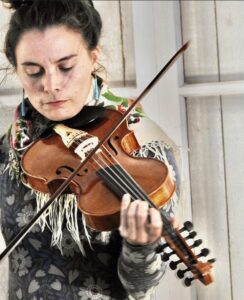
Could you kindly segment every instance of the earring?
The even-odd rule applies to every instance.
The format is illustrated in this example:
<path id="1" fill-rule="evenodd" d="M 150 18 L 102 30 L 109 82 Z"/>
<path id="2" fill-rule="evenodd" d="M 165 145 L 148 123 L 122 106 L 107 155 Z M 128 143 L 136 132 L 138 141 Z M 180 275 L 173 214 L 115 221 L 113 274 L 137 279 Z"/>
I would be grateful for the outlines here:
<path id="1" fill-rule="evenodd" d="M 94 85 L 93 98 L 97 101 L 99 100 L 100 94 L 100 89 L 99 89 L 97 77 L 95 73 L 93 73 L 94 79 Z"/>
<path id="2" fill-rule="evenodd" d="M 24 117 L 26 116 L 25 99 L 25 92 L 23 88 L 22 96 L 21 109 L 21 116 Z"/>

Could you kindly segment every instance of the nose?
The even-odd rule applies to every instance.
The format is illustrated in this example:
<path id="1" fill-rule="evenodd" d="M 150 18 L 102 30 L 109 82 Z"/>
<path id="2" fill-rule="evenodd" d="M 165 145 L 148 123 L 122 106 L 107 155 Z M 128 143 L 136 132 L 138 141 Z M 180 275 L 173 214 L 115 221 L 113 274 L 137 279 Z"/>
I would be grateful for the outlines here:
<path id="1" fill-rule="evenodd" d="M 49 93 L 53 93 L 57 92 L 61 90 L 62 83 L 62 79 L 60 75 L 56 72 L 51 72 L 53 73 L 46 73 L 43 77 L 43 88 L 45 92 Z"/>

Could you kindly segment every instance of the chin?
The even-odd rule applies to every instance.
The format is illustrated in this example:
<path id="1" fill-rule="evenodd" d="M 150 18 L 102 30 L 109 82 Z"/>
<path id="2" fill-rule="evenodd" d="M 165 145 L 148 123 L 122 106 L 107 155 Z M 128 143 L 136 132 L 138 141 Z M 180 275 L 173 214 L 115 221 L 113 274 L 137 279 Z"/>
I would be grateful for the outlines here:
<path id="1" fill-rule="evenodd" d="M 59 122 L 67 120 L 75 116 L 78 113 L 71 113 L 67 114 L 69 113 L 52 114 L 48 113 L 50 114 L 46 114 L 45 117 L 52 121 L 61 121 Z"/>
<path id="2" fill-rule="evenodd" d="M 71 118 L 73 116 L 63 115 L 54 115 L 46 114 L 45 117 L 50 120 L 53 121 L 63 121 Z"/>

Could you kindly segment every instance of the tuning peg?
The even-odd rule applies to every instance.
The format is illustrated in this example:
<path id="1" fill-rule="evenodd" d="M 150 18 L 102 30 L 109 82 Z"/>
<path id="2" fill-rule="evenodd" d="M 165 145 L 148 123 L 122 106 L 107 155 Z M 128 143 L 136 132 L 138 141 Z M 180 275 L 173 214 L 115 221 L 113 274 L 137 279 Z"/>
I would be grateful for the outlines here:
<path id="1" fill-rule="evenodd" d="M 172 252 L 166 253 L 166 252 L 161 255 L 161 259 L 165 262 L 168 261 L 171 255 L 175 254 L 175 253 L 173 250 Z"/>
<path id="2" fill-rule="evenodd" d="M 184 282 L 187 287 L 189 287 L 194 279 L 196 278 L 192 277 L 191 278 L 187 277 L 188 278 L 185 278 Z"/>
<path id="3" fill-rule="evenodd" d="M 194 242 L 191 246 L 191 248 L 194 248 L 200 246 L 202 244 L 202 240 L 200 239 L 199 239 L 195 241 Z"/>
<path id="4" fill-rule="evenodd" d="M 205 248 L 203 248 L 202 250 L 201 248 L 201 252 L 197 255 L 198 259 L 200 257 L 204 257 L 208 256 L 210 252 L 209 249 Z"/>
<path id="5" fill-rule="evenodd" d="M 181 232 L 186 231 L 190 232 L 193 228 L 193 226 L 192 222 L 188 221 L 187 221 L 183 223 L 184 226 L 178 231 Z"/>
<path id="6" fill-rule="evenodd" d="M 191 269 L 189 268 L 188 268 L 184 270 L 179 270 L 177 271 L 177 275 L 181 280 L 183 278 L 185 273 Z"/>
<path id="7" fill-rule="evenodd" d="M 185 239 L 185 240 L 190 239 L 191 239 L 195 238 L 197 234 L 196 231 L 193 231 L 189 233 L 189 234 Z"/>
<path id="8" fill-rule="evenodd" d="M 181 260 L 177 260 L 179 261 L 171 261 L 169 264 L 169 265 L 172 270 L 176 270 L 176 269 L 178 265 L 179 264 L 183 261 Z"/>
<path id="9" fill-rule="evenodd" d="M 161 244 L 156 247 L 155 252 L 157 253 L 161 253 L 162 252 L 169 246 L 168 243 L 164 243 L 166 244 Z"/>

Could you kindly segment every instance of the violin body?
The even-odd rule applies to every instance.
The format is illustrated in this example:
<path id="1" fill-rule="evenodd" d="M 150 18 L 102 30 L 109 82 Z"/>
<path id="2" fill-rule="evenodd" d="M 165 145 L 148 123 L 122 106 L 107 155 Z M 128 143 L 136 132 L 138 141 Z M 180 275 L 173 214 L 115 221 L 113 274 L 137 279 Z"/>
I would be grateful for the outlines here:
<path id="1" fill-rule="evenodd" d="M 163 162 L 153 159 L 132 157 L 132 153 L 139 149 L 139 145 L 133 132 L 128 129 L 126 120 L 122 125 L 118 128 L 106 142 L 102 151 L 107 154 L 102 157 L 102 165 L 106 164 L 104 168 L 99 166 L 95 159 L 90 160 L 86 164 L 72 180 L 64 193 L 73 193 L 77 195 L 78 203 L 78 207 L 85 216 L 87 225 L 94 229 L 104 231 L 118 228 L 120 221 L 120 200 L 122 195 L 130 190 L 121 190 L 119 186 L 113 187 L 106 179 L 106 171 L 108 167 L 113 172 L 111 177 L 116 177 L 117 169 L 117 162 L 122 166 L 145 192 L 158 208 L 165 204 L 171 197 L 175 190 L 175 185 L 169 175 L 167 166 Z M 27 185 L 40 192 L 52 194 L 60 185 L 64 181 L 69 177 L 80 163 L 80 157 L 71 149 L 67 148 L 59 135 L 54 135 L 43 139 L 37 140 L 24 154 L 21 162 L 24 173 L 23 182 Z M 102 139 L 104 135 L 121 117 L 121 113 L 107 109 L 106 116 L 82 128 L 82 130 L 92 135 Z M 96 153 L 97 160 L 101 161 L 100 159 L 101 153 Z M 74 144 L 71 148 L 75 148 Z"/>

